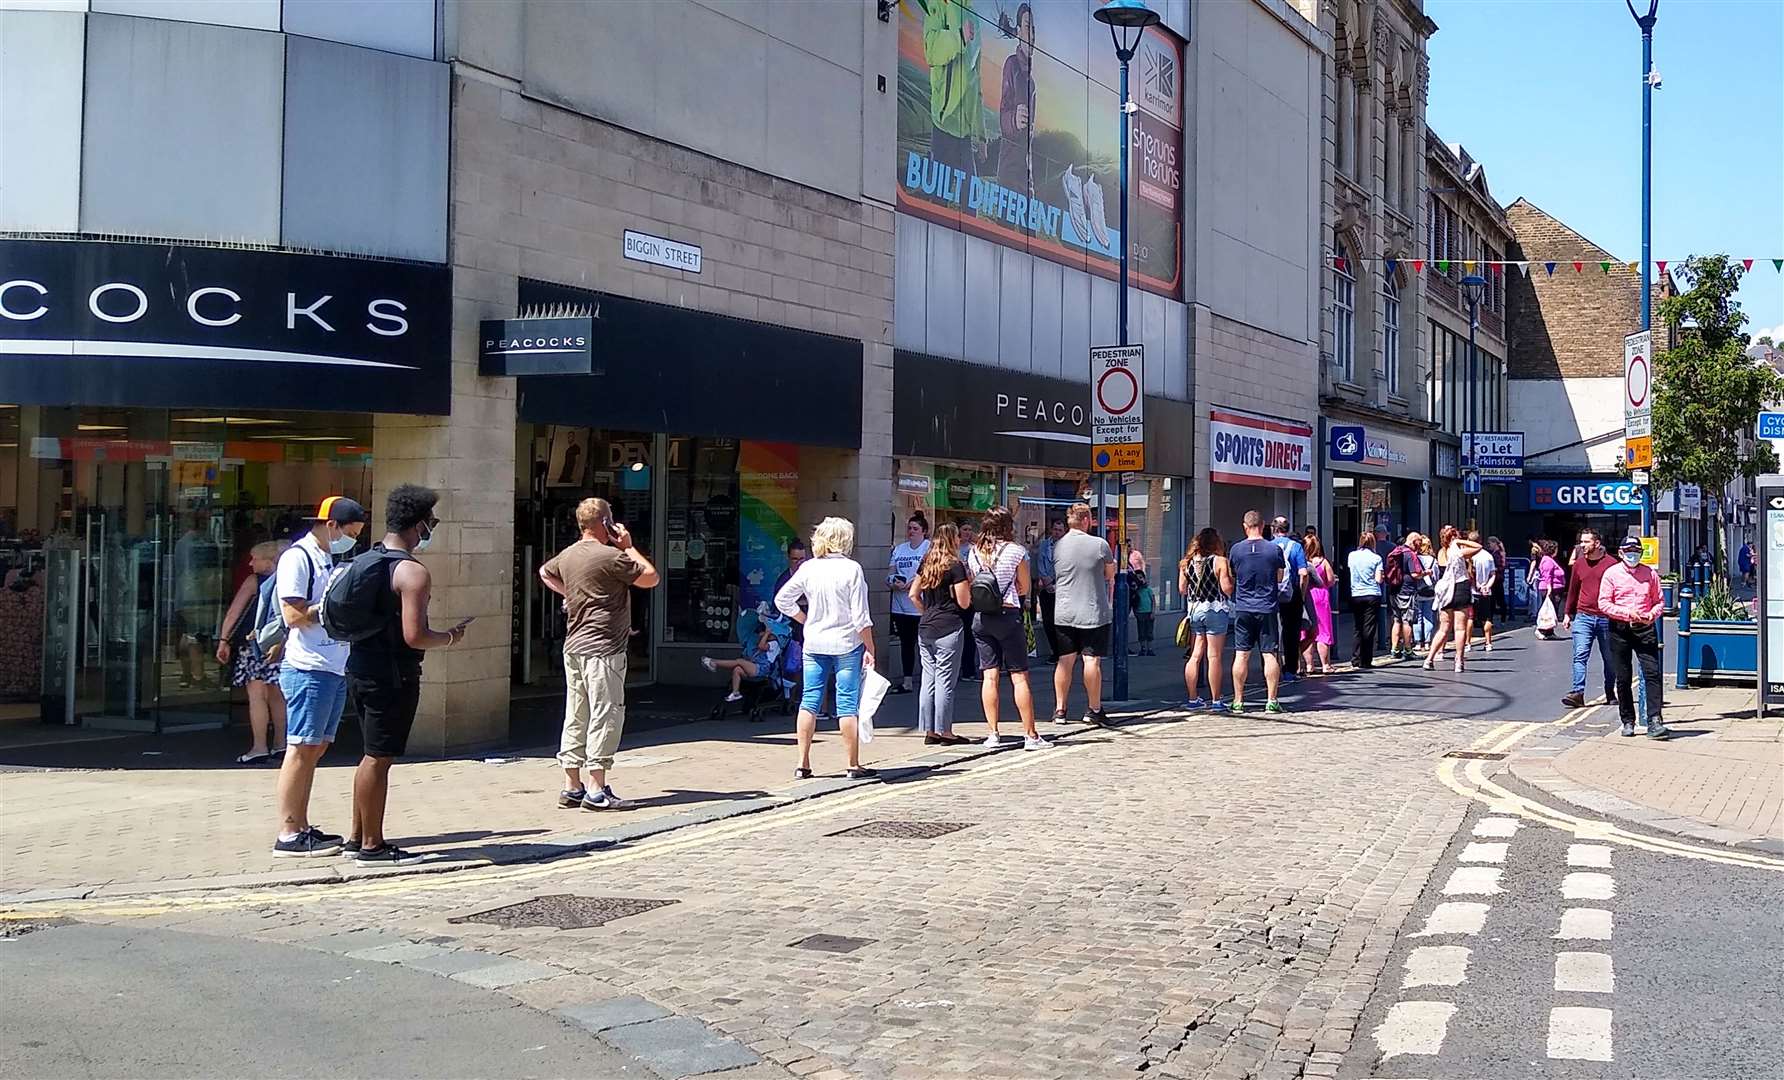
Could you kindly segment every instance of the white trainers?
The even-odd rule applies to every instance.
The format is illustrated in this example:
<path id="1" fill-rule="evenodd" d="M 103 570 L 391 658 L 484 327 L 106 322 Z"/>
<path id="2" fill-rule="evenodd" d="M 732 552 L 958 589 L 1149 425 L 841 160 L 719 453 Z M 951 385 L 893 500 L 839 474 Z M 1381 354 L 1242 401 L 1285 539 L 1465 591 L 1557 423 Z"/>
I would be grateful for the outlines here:
<path id="1" fill-rule="evenodd" d="M 743 695 L 739 692 L 730 692 L 725 699 L 728 703 L 740 702 L 739 701 L 743 700 Z"/>
<path id="2" fill-rule="evenodd" d="M 1044 737 L 1038 735 L 1024 738 L 1023 747 L 1025 751 L 1041 750 L 1053 748 L 1055 744 Z"/>
<path id="3" fill-rule="evenodd" d="M 987 748 L 996 748 L 1002 745 L 999 734 L 993 733 L 986 736 L 981 745 Z"/>
<path id="4" fill-rule="evenodd" d="M 716 673 L 717 667 L 714 658 L 707 656 L 702 656 L 701 661 L 704 668 L 709 672 Z"/>

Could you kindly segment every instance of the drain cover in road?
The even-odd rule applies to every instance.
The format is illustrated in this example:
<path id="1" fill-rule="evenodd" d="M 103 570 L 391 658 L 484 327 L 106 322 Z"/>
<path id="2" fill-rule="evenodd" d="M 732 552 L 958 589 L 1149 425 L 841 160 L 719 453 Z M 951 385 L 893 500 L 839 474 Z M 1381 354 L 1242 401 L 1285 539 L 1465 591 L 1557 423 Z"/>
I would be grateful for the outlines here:
<path id="1" fill-rule="evenodd" d="M 892 820 L 879 820 L 852 827 L 829 835 L 876 839 L 934 839 L 966 828 L 970 823 L 938 821 Z"/>
<path id="2" fill-rule="evenodd" d="M 1508 754 L 1500 752 L 1491 752 L 1460 750 L 1448 752 L 1443 756 L 1447 758 L 1496 761 L 1506 759 Z"/>
<path id="3" fill-rule="evenodd" d="M 618 919 L 647 912 L 679 902 L 674 900 L 612 897 L 585 897 L 567 894 L 539 896 L 527 901 L 471 915 L 448 919 L 453 924 L 472 922 L 489 924 L 504 928 L 549 927 L 572 929 L 596 927 Z"/>
<path id="4" fill-rule="evenodd" d="M 835 953 L 846 953 L 854 951 L 866 945 L 873 943 L 873 939 L 866 939 L 830 934 L 815 934 L 793 943 L 791 947 L 803 948 L 817 951 Z"/>

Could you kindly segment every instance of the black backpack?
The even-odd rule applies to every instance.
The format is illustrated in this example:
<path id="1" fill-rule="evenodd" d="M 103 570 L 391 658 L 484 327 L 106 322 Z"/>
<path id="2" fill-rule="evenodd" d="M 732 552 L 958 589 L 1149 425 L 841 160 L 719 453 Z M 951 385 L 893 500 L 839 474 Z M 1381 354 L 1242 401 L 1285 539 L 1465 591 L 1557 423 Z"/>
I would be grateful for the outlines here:
<path id="1" fill-rule="evenodd" d="M 391 593 L 390 576 L 395 564 L 412 558 L 407 552 L 388 550 L 380 544 L 361 554 L 333 575 L 325 590 L 319 617 L 324 630 L 332 640 L 354 643 L 369 639 L 386 629 L 391 609 L 385 598 Z"/>
<path id="2" fill-rule="evenodd" d="M 1003 588 L 995 575 L 995 564 L 1003 547 L 999 546 L 987 564 L 982 552 L 975 552 L 981 568 L 973 574 L 970 587 L 970 610 L 977 613 L 997 613 L 1003 610 Z"/>

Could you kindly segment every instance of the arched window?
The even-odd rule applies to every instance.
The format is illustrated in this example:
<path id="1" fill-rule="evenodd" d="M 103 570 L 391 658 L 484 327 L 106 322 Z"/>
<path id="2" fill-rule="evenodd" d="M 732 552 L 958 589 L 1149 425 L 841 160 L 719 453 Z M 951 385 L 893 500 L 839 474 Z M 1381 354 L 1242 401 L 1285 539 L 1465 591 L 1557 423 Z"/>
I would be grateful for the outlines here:
<path id="1" fill-rule="evenodd" d="M 1355 280 L 1349 251 L 1341 240 L 1334 243 L 1334 361 L 1341 379 L 1347 382 L 1354 382 L 1355 372 L 1354 348 L 1355 324 Z"/>
<path id="2" fill-rule="evenodd" d="M 1386 373 L 1386 382 L 1388 393 L 1395 395 L 1399 394 L 1400 378 L 1400 295 L 1393 274 L 1389 272 L 1384 279 L 1383 357 Z"/>

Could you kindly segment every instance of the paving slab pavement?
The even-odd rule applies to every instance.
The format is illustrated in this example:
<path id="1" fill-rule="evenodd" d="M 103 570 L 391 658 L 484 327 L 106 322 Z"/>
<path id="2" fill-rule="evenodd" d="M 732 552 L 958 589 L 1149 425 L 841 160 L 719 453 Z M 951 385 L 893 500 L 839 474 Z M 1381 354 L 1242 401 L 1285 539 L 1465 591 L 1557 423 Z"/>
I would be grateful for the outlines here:
<path id="1" fill-rule="evenodd" d="M 1708 841 L 1784 851 L 1784 720 L 1756 717 L 1756 691 L 1749 687 L 1667 688 L 1665 716 L 1676 737 L 1664 742 L 1621 736 L 1613 707 L 1603 707 L 1575 728 L 1569 745 L 1558 753 L 1532 748 L 1513 757 L 1510 770 L 1519 778 L 1563 800 L 1648 827 Z"/>

